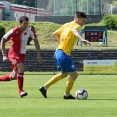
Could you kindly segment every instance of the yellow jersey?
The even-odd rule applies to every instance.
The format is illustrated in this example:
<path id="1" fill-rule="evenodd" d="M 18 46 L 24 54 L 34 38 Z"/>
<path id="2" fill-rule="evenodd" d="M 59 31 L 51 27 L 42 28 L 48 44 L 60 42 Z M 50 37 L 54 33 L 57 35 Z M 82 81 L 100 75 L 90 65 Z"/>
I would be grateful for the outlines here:
<path id="1" fill-rule="evenodd" d="M 60 38 L 60 43 L 57 49 L 59 49 L 63 50 L 66 54 L 70 56 L 72 50 L 76 42 L 77 38 L 74 34 L 73 35 L 72 29 L 75 28 L 78 30 L 79 33 L 81 29 L 81 26 L 73 21 L 71 22 L 69 22 L 61 26 L 62 27 L 58 29 L 57 32 L 59 34 Z"/>

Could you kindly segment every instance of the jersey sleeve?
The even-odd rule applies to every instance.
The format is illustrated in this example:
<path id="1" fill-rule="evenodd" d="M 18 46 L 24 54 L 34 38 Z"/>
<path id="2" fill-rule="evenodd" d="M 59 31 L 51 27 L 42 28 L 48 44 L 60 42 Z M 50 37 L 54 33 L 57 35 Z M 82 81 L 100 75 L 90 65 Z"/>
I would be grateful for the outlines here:
<path id="1" fill-rule="evenodd" d="M 37 38 L 37 36 L 34 29 L 30 26 L 31 34 L 31 38 L 33 39 Z"/>
<path id="2" fill-rule="evenodd" d="M 6 33 L 3 37 L 6 41 L 10 40 L 13 35 L 13 29 L 12 29 Z"/>
<path id="3" fill-rule="evenodd" d="M 74 26 L 73 28 L 77 29 L 78 32 L 82 31 L 81 30 L 81 26 L 79 25 Z"/>
<path id="4" fill-rule="evenodd" d="M 56 34 L 57 32 L 60 36 L 62 27 L 60 27 L 57 31 L 56 29 Z"/>

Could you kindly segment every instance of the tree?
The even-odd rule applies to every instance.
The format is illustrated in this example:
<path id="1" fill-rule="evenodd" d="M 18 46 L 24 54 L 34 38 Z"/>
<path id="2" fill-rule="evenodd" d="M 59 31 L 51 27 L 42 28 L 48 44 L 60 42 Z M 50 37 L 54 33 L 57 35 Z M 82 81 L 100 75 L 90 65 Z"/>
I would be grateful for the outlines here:
<path id="1" fill-rule="evenodd" d="M 35 5 L 37 0 L 8 0 L 8 2 L 15 4 L 24 5 L 32 7 L 33 7 L 37 6 Z"/>

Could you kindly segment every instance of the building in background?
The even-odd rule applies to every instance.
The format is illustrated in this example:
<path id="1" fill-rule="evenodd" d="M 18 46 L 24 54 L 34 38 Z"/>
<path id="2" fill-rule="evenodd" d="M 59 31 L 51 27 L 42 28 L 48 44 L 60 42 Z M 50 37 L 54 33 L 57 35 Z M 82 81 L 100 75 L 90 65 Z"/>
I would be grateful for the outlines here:
<path id="1" fill-rule="evenodd" d="M 31 22 L 35 21 L 35 16 L 48 16 L 53 15 L 53 13 L 48 11 L 44 9 L 42 9 L 26 6 L 22 5 L 12 4 L 6 1 L 2 1 L 1 3 L 0 1 L 0 20 L 6 20 L 13 21 L 18 20 L 20 16 L 25 15 L 29 17 L 30 21 L 33 21 Z"/>
<path id="2" fill-rule="evenodd" d="M 80 11 L 84 12 L 88 15 L 96 15 L 113 14 L 117 14 L 117 0 L 36 0 L 35 5 L 35 7 L 24 6 L 24 5 L 13 4 L 6 1 L 4 1 L 0 2 L 0 20 L 8 20 L 12 21 L 14 20 L 18 20 L 20 16 L 25 15 L 29 17 L 30 21 L 36 21 L 36 17 L 39 16 L 74 16 L 74 14 L 76 11 Z"/>

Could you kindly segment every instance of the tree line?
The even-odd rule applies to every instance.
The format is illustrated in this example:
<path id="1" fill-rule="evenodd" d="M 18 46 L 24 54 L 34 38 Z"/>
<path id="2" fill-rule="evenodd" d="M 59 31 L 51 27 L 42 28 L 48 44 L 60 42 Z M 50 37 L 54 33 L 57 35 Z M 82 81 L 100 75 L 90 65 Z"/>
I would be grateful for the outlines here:
<path id="1" fill-rule="evenodd" d="M 24 5 L 32 7 L 36 7 L 37 3 L 36 4 L 37 0 L 6 0 L 9 2 L 15 4 Z M 1 1 L 3 0 L 0 0 Z"/>

